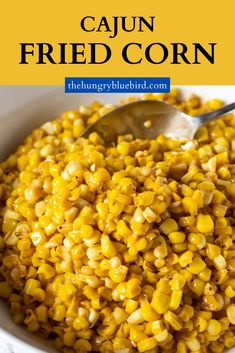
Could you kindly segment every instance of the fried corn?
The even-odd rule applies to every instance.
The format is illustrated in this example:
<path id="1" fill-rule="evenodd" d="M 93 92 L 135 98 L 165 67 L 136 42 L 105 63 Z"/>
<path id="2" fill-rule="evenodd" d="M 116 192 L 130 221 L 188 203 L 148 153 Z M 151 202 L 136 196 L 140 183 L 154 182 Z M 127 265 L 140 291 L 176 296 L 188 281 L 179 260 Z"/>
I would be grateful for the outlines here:
<path id="1" fill-rule="evenodd" d="M 61 117 L 33 131 L 11 156 L 0 164 L 0 194 L 1 198 L 0 221 L 0 297 L 9 302 L 13 322 L 26 325 L 29 331 L 38 332 L 46 337 L 53 337 L 57 349 L 64 353 L 82 353 L 94 351 L 104 353 L 160 352 L 165 353 L 211 352 L 218 353 L 235 345 L 234 333 L 235 317 L 235 279 L 234 213 L 235 191 L 235 116 L 231 114 L 199 128 L 194 141 L 176 140 L 160 135 L 154 140 L 134 140 L 132 136 L 119 136 L 117 143 L 107 147 L 98 133 L 93 133 L 86 139 L 78 137 L 85 128 L 114 107 L 96 102 L 88 107 L 82 106 L 77 110 L 65 112 Z M 192 116 L 218 108 L 223 103 L 215 98 L 203 104 L 198 96 L 194 96 L 183 102 L 174 88 L 170 94 L 147 94 L 144 98 L 164 100 Z"/>

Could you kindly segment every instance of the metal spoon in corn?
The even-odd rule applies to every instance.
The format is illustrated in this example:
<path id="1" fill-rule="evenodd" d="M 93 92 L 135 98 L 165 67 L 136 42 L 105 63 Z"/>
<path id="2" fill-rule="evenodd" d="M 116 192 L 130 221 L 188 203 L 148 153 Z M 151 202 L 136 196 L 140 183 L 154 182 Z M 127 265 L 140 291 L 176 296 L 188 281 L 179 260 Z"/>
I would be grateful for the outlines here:
<path id="1" fill-rule="evenodd" d="M 88 137 L 92 132 L 96 132 L 108 143 L 116 141 L 118 136 L 122 135 L 131 134 L 136 138 L 147 139 L 153 139 L 160 134 L 163 134 L 170 137 L 192 139 L 197 131 L 198 127 L 226 113 L 235 109 L 235 103 L 224 106 L 216 110 L 196 117 L 192 117 L 178 110 L 165 102 L 153 100 L 140 100 L 122 106 L 106 114 L 85 130 L 82 134 L 83 137 Z"/>

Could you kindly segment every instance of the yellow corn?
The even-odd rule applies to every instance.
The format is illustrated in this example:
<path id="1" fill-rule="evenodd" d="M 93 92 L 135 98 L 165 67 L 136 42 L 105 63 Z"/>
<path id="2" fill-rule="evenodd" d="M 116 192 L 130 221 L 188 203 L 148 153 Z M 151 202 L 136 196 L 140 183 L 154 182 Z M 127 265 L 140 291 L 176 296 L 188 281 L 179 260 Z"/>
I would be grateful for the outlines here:
<path id="1" fill-rule="evenodd" d="M 157 346 L 157 342 L 155 338 L 153 337 L 149 337 L 151 338 L 147 338 L 142 340 L 138 343 L 138 348 L 139 352 L 145 352 L 150 350 L 156 347 Z"/>
<path id="2" fill-rule="evenodd" d="M 186 197 L 182 200 L 182 204 L 184 211 L 190 213 L 190 215 L 195 216 L 197 214 L 198 204 L 197 206 L 197 201 L 191 197 Z"/>
<path id="3" fill-rule="evenodd" d="M 36 289 L 41 287 L 41 283 L 37 280 L 33 279 L 28 279 L 25 285 L 25 286 L 24 290 L 26 294 L 31 295 L 32 295 L 33 291 Z"/>
<path id="4" fill-rule="evenodd" d="M 151 306 L 147 301 L 145 301 L 141 303 L 141 313 L 144 320 L 149 322 L 154 321 L 159 319 L 159 315 L 157 313 Z"/>
<path id="5" fill-rule="evenodd" d="M 173 232 L 168 235 L 168 236 L 171 242 L 171 243 L 175 244 L 173 243 L 183 243 L 185 241 L 185 237 L 186 237 L 184 233 L 182 232 Z"/>
<path id="6" fill-rule="evenodd" d="M 203 281 L 197 278 L 195 278 L 192 283 L 191 285 L 191 289 L 196 295 L 200 297 L 204 292 L 205 284 Z"/>
<path id="7" fill-rule="evenodd" d="M 58 321 L 63 321 L 65 317 L 66 313 L 66 309 L 64 305 L 58 305 L 57 307 L 56 305 L 53 315 L 53 320 Z"/>
<path id="8" fill-rule="evenodd" d="M 142 341 L 147 338 L 147 335 L 139 329 L 138 330 L 137 326 L 132 326 L 130 329 L 130 337 L 131 341 L 135 342 L 136 343 L 140 343 L 138 342 Z"/>
<path id="9" fill-rule="evenodd" d="M 189 265 L 189 270 L 194 274 L 198 274 L 206 267 L 206 263 L 199 257 L 197 257 L 192 260 L 192 261 Z"/>
<path id="10" fill-rule="evenodd" d="M 177 232 L 178 230 L 178 226 L 175 220 L 171 218 L 167 219 L 161 224 L 159 228 L 164 234 L 168 235 L 173 232 Z"/>
<path id="11" fill-rule="evenodd" d="M 170 304 L 170 296 L 163 293 L 157 290 L 153 293 L 153 299 L 152 297 L 151 305 L 156 312 L 160 314 L 164 314 L 168 309 Z"/>
<path id="12" fill-rule="evenodd" d="M 63 285 L 59 288 L 58 295 L 61 300 L 66 302 L 67 300 L 71 299 L 74 294 L 76 293 L 76 289 L 72 283 L 67 283 Z"/>
<path id="13" fill-rule="evenodd" d="M 197 222 L 196 227 L 199 232 L 204 233 L 208 233 L 213 231 L 214 227 L 214 223 L 210 215 L 206 215 L 200 214 L 197 217 Z"/>
<path id="14" fill-rule="evenodd" d="M 192 261 L 193 256 L 193 252 L 189 250 L 185 252 L 179 257 L 179 263 L 181 267 L 185 267 L 189 265 Z"/>
<path id="15" fill-rule="evenodd" d="M 180 321 L 177 316 L 177 315 L 170 311 L 167 311 L 164 315 L 164 319 L 168 322 L 173 329 L 177 331 L 180 331 L 182 327 L 182 325 Z"/>
<path id="16" fill-rule="evenodd" d="M 13 321 L 26 326 L 29 331 L 37 331 L 45 337 L 53 336 L 56 348 L 65 353 L 86 352 L 146 352 L 181 353 L 207 351 L 218 353 L 235 345 L 233 326 L 235 322 L 234 306 L 235 290 L 235 249 L 233 236 L 235 189 L 235 116 L 231 114 L 207 124 L 199 129 L 193 141 L 177 140 L 161 135 L 152 140 L 135 139 L 132 135 L 118 136 L 117 143 L 106 144 L 98 133 L 93 133 L 87 138 L 79 138 L 80 132 L 114 107 L 95 102 L 89 106 L 66 112 L 58 119 L 47 123 L 32 132 L 10 157 L 0 163 L 0 196 L 1 200 L 0 219 L 0 297 L 9 302 Z M 169 94 L 147 94 L 146 98 L 163 100 L 188 114 L 197 115 L 219 107 L 222 103 L 216 99 L 203 103 L 196 95 L 183 100 L 174 88 Z"/>
<path id="17" fill-rule="evenodd" d="M 55 269 L 50 265 L 45 263 L 41 265 L 38 270 L 38 273 L 43 275 L 43 277 L 47 280 L 48 280 L 55 276 Z"/>
<path id="18" fill-rule="evenodd" d="M 218 320 L 212 319 L 208 321 L 207 330 L 209 334 L 209 335 L 216 336 L 220 333 L 222 329 L 222 325 L 221 324 Z"/>
<path id="19" fill-rule="evenodd" d="M 226 310 L 227 316 L 229 321 L 234 325 L 235 323 L 235 304 L 232 304 L 228 306 Z"/>
<path id="20" fill-rule="evenodd" d="M 101 248 L 103 255 L 109 258 L 115 256 L 117 252 L 115 247 L 113 243 L 107 235 L 103 235 L 101 238 Z"/>
<path id="21" fill-rule="evenodd" d="M 170 302 L 170 306 L 169 304 L 170 309 L 174 310 L 178 309 L 178 308 L 180 305 L 183 293 L 183 291 L 181 290 L 174 290 L 171 295 Z"/>
<path id="22" fill-rule="evenodd" d="M 85 317 L 81 316 L 79 317 L 77 317 L 73 322 L 73 328 L 78 331 L 82 329 L 87 328 L 89 326 L 89 322 L 87 321 Z"/>

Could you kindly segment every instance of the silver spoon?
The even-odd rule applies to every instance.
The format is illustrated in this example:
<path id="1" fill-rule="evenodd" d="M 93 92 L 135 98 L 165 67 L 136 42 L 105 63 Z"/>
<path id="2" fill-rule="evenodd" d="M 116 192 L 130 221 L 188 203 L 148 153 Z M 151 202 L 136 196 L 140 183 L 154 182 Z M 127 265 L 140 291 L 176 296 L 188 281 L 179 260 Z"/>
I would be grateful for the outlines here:
<path id="1" fill-rule="evenodd" d="M 106 143 L 116 141 L 118 136 L 122 135 L 131 134 L 136 138 L 147 139 L 153 139 L 160 134 L 163 134 L 170 137 L 192 139 L 197 131 L 198 127 L 226 113 L 235 109 L 235 102 L 208 113 L 200 115 L 196 117 L 192 117 L 178 110 L 172 106 L 164 102 L 155 100 L 140 100 L 119 107 L 103 116 L 90 126 L 82 133 L 81 137 L 88 137 L 93 132 L 99 133 Z"/>

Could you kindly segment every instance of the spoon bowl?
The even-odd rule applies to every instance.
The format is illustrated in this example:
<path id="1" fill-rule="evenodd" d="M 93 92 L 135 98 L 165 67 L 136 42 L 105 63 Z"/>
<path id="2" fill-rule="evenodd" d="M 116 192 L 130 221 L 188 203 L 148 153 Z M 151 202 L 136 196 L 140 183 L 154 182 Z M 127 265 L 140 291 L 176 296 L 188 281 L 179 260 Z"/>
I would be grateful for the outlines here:
<path id="1" fill-rule="evenodd" d="M 232 103 L 219 109 L 196 117 L 192 117 L 178 110 L 172 106 L 164 102 L 155 100 L 139 100 L 119 107 L 108 113 L 99 119 L 82 133 L 82 137 L 88 137 L 92 132 L 96 132 L 103 138 L 106 143 L 110 143 L 117 140 L 117 137 L 121 135 L 132 134 L 134 138 L 149 139 L 153 139 L 160 134 L 163 134 L 169 137 L 192 139 L 199 126 L 234 109 L 235 109 L 235 103 Z"/>

